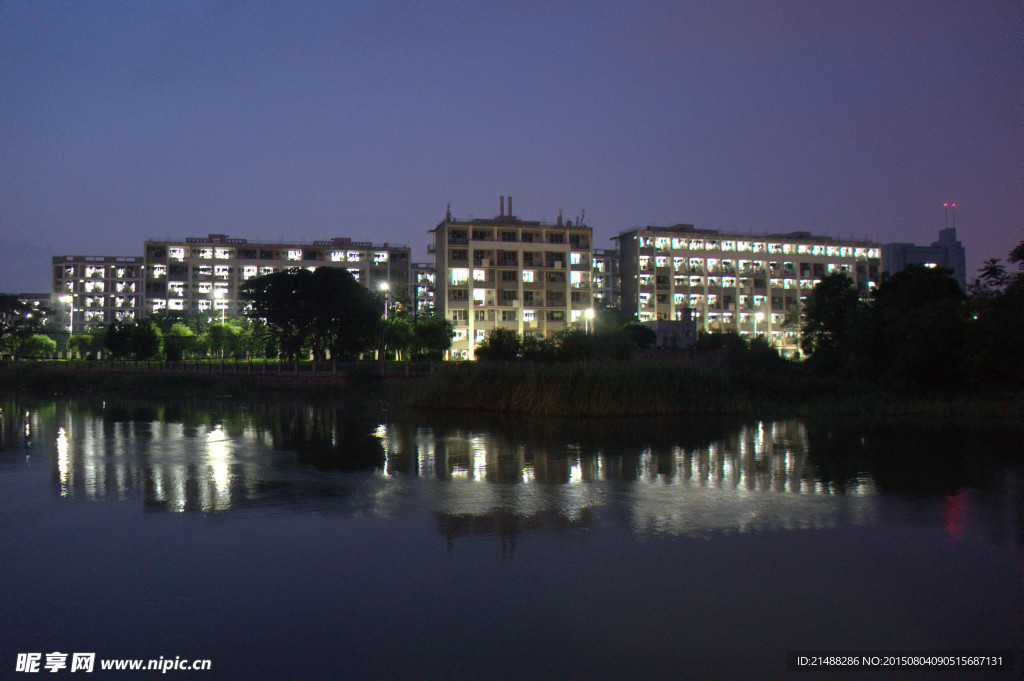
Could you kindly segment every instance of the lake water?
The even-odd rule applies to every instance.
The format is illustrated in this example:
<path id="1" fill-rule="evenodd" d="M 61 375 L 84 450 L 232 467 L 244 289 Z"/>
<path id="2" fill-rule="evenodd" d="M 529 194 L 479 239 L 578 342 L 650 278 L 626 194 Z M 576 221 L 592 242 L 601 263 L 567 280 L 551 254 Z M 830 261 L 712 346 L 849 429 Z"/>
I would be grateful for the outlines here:
<path id="1" fill-rule="evenodd" d="M 660 419 L 570 421 L 388 411 L 373 397 L 352 405 L 254 402 L 239 399 L 163 402 L 98 397 L 52 400 L 0 398 L 0 678 L 160 678 L 161 671 L 102 672 L 102 659 L 210 660 L 209 671 L 167 671 L 167 679 L 1015 679 L 1022 674 L 1022 428 L 962 424 Z M 1000 668 L 788 668 L 788 654 L 820 652 L 1014 653 Z M 95 672 L 70 672 L 73 653 L 95 653 Z M 44 666 L 50 653 L 65 653 L 68 667 L 51 674 Z M 39 672 L 18 672 L 30 653 L 40 653 Z"/>

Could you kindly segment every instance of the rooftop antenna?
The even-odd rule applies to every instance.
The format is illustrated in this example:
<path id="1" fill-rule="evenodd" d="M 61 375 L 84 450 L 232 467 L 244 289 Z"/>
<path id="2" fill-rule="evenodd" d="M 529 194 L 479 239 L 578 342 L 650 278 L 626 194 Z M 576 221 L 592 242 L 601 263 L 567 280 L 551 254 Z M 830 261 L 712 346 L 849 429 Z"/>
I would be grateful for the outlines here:
<path id="1" fill-rule="evenodd" d="M 952 225 L 955 230 L 955 213 L 956 203 L 950 203 L 946 202 L 948 203 L 944 203 L 945 219 L 945 227 L 948 229 L 950 226 L 950 213 L 952 209 Z"/>

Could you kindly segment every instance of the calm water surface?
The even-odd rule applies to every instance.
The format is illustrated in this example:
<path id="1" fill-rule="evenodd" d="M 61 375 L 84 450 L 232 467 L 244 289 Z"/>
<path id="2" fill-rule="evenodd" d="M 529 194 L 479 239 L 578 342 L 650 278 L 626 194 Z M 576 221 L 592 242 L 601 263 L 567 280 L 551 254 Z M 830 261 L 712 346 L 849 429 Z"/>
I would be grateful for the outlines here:
<path id="1" fill-rule="evenodd" d="M 95 652 L 97 658 L 210 659 L 210 672 L 168 671 L 167 678 L 242 679 L 1020 679 L 1023 625 L 1021 429 L 927 423 L 867 424 L 849 422 L 644 420 L 556 421 L 396 413 L 365 404 L 270 404 L 240 400 L 151 402 L 110 399 L 47 400 L 0 398 L 0 678 L 160 678 L 161 672 L 15 673 L 18 653 Z M 1017 651 L 1013 669 L 788 670 L 787 651 Z"/>

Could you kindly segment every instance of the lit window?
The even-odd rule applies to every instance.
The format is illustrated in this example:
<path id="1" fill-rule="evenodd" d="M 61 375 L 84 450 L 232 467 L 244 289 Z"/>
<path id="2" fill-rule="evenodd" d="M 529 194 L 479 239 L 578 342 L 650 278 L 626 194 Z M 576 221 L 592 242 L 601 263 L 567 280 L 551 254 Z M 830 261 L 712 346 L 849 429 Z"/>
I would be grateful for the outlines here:
<path id="1" fill-rule="evenodd" d="M 163 309 L 167 307 L 167 301 L 164 299 L 153 299 L 152 302 L 154 311 L 159 311 L 157 310 Z"/>
<path id="2" fill-rule="evenodd" d="M 229 249 L 221 248 L 217 248 L 214 252 L 215 258 L 220 259 L 227 259 L 230 257 L 230 253 Z"/>
<path id="3" fill-rule="evenodd" d="M 486 339 L 487 329 L 476 329 L 475 334 L 477 344 L 478 343 L 482 342 Z"/>
<path id="4" fill-rule="evenodd" d="M 333 262 L 339 262 L 344 261 L 344 253 L 341 251 L 332 251 L 330 254 L 330 260 Z"/>
<path id="5" fill-rule="evenodd" d="M 243 266 L 243 279 L 249 279 L 253 278 L 257 276 L 257 266 Z"/>
<path id="6" fill-rule="evenodd" d="M 535 320 L 535 311 L 531 310 L 523 309 L 523 321 L 531 322 Z"/>
<path id="7" fill-rule="evenodd" d="M 221 278 L 228 278 L 229 274 L 230 267 L 228 266 L 219 265 L 214 267 L 214 276 Z"/>
<path id="8" fill-rule="evenodd" d="M 202 259 L 213 259 L 213 248 L 203 248 L 198 250 L 198 257 Z"/>
<path id="9" fill-rule="evenodd" d="M 535 281 L 535 272 L 532 270 L 523 270 L 522 274 L 522 278 L 523 282 L 527 283 L 531 283 Z"/>
<path id="10" fill-rule="evenodd" d="M 347 251 L 346 258 L 348 262 L 357 262 L 361 260 L 361 252 L 357 251 Z"/>
<path id="11" fill-rule="evenodd" d="M 153 268 L 153 278 L 160 278 L 166 275 L 167 270 L 166 266 L 162 265 L 155 265 Z"/>
<path id="12" fill-rule="evenodd" d="M 466 268 L 451 268 L 451 284 L 455 285 L 459 285 L 467 283 L 469 278 L 469 270 Z"/>
<path id="13" fill-rule="evenodd" d="M 295 261 L 301 260 L 302 256 L 302 250 L 287 250 L 287 259 Z"/>
<path id="14" fill-rule="evenodd" d="M 274 268 L 269 266 L 264 266 L 259 268 L 259 272 L 261 276 L 271 274 L 274 272 Z"/>
<path id="15" fill-rule="evenodd" d="M 203 294 L 207 294 L 211 292 L 213 287 L 212 283 L 208 282 L 200 282 L 196 284 L 196 292 Z"/>
<path id="16" fill-rule="evenodd" d="M 174 310 L 179 311 L 184 309 L 184 301 L 181 299 L 173 299 L 169 301 L 168 307 L 170 310 Z"/>
<path id="17" fill-rule="evenodd" d="M 388 252 L 374 252 L 374 264 L 379 264 L 384 263 L 388 261 Z"/>
<path id="18" fill-rule="evenodd" d="M 486 280 L 486 274 L 485 270 L 481 269 L 473 269 L 473 280 L 482 282 Z"/>
<path id="19" fill-rule="evenodd" d="M 180 261 L 184 261 L 185 257 L 185 249 L 182 247 L 170 247 L 169 250 L 169 256 L 171 260 Z"/>
<path id="20" fill-rule="evenodd" d="M 578 252 L 570 252 L 570 265 L 577 265 L 581 263 L 582 254 Z"/>

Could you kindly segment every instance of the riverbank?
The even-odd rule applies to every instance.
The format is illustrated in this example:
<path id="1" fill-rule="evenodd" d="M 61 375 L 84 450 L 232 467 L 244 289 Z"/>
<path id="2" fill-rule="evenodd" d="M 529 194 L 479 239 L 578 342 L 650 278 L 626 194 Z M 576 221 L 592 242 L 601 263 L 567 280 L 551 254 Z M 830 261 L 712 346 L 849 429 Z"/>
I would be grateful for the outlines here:
<path id="1" fill-rule="evenodd" d="M 581 364 L 518 364 L 446 363 L 428 376 L 406 377 L 396 370 L 383 380 L 375 363 L 341 375 L 287 374 L 177 373 L 134 371 L 67 371 L 57 367 L 23 362 L 0 368 L 0 389 L 50 395 L 119 394 L 165 397 L 259 397 L 289 401 L 347 398 L 362 394 L 373 395 L 371 402 L 391 407 L 569 417 L 615 417 L 680 415 L 780 417 L 834 415 L 1024 420 L 1024 393 L 972 393 L 932 395 L 899 393 L 863 382 L 817 377 L 792 371 L 769 373 L 730 370 L 700 365 L 636 361 Z"/>
<path id="2" fill-rule="evenodd" d="M 406 405 L 418 408 L 487 411 L 508 413 L 568 416 L 711 415 L 747 415 L 778 416 L 831 415 L 916 416 L 963 418 L 1024 418 L 1024 396 L 1017 394 L 966 394 L 928 395 L 896 393 L 865 382 L 816 377 L 796 372 L 765 373 L 736 371 L 698 365 L 635 362 L 578 364 L 451 364 L 411 385 Z"/>

